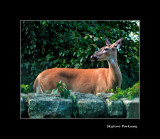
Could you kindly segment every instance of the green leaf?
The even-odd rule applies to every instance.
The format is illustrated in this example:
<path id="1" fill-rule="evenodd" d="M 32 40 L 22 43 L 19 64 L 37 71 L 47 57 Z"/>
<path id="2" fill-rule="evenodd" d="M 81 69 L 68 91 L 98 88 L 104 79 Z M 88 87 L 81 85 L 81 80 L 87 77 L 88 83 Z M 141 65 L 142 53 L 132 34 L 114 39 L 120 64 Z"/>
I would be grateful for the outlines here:
<path id="1" fill-rule="evenodd" d="M 119 50 L 119 53 L 122 54 L 125 52 L 123 50 Z"/>
<path id="2" fill-rule="evenodd" d="M 43 44 L 44 46 L 47 45 L 47 41 L 45 40 L 43 40 Z"/>
<path id="3" fill-rule="evenodd" d="M 78 53 L 77 56 L 78 57 L 82 54 Z"/>
<path id="4" fill-rule="evenodd" d="M 79 68 L 80 64 L 78 63 L 77 62 L 74 66 L 74 68 Z"/>
<path id="5" fill-rule="evenodd" d="M 80 61 L 81 62 L 82 62 L 84 58 L 82 57 Z"/>
<path id="6" fill-rule="evenodd" d="M 131 61 L 127 58 L 126 61 L 128 63 Z"/>
<path id="7" fill-rule="evenodd" d="M 89 36 L 88 35 L 84 37 L 85 40 L 88 39 Z"/>
<path id="8" fill-rule="evenodd" d="M 63 83 L 62 82 L 63 87 L 67 87 L 67 84 Z"/>
<path id="9" fill-rule="evenodd" d="M 74 57 L 76 54 L 76 52 L 74 52 L 73 55 Z"/>
<path id="10" fill-rule="evenodd" d="M 60 60 L 58 59 L 57 59 L 52 62 L 55 64 Z"/>
<path id="11" fill-rule="evenodd" d="M 94 41 L 97 41 L 98 39 L 98 37 L 94 37 Z"/>
<path id="12" fill-rule="evenodd" d="M 62 81 L 58 82 L 56 82 L 57 86 L 55 87 L 59 88 L 62 84 Z"/>
<path id="13" fill-rule="evenodd" d="M 58 40 L 61 42 L 59 43 L 63 43 L 63 39 Z"/>
<path id="14" fill-rule="evenodd" d="M 29 50 L 28 54 L 31 54 L 31 50 Z"/>
<path id="15" fill-rule="evenodd" d="M 53 89 L 51 93 L 53 95 L 57 94 L 58 93 L 58 89 Z"/>

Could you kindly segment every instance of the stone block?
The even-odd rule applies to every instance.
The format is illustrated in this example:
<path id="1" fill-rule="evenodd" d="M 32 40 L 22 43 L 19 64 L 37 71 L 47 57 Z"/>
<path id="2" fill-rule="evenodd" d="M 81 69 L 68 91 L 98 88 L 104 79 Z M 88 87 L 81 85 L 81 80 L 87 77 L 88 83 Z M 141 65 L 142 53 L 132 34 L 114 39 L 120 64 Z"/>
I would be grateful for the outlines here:
<path id="1" fill-rule="evenodd" d="M 104 117 L 105 109 L 105 105 L 103 101 L 99 99 L 90 99 L 86 98 L 84 99 L 79 99 L 77 100 L 78 112 L 78 117 L 81 118 L 99 118 Z"/>
<path id="2" fill-rule="evenodd" d="M 125 98 L 121 99 L 123 101 L 125 108 L 126 114 L 126 118 L 139 118 L 139 98 L 135 98 L 131 100 L 129 100 Z"/>
<path id="3" fill-rule="evenodd" d="M 57 97 L 51 96 L 42 96 L 44 97 L 38 96 L 33 96 L 35 97 L 30 97 L 28 103 L 28 113 L 30 118 L 71 118 L 72 116 L 72 100 L 70 99 L 65 99 Z"/>
<path id="4" fill-rule="evenodd" d="M 114 100 L 106 99 L 107 108 L 108 114 L 109 117 L 118 118 L 118 117 L 121 118 L 125 117 L 124 109 L 124 105 L 122 101 L 120 100 L 112 101 Z"/>

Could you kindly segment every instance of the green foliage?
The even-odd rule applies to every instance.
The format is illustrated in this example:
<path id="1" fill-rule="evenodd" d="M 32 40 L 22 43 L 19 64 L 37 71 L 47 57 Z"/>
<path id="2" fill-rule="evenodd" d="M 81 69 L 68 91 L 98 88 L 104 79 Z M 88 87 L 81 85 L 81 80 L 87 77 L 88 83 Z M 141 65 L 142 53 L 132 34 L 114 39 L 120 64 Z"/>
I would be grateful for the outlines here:
<path id="1" fill-rule="evenodd" d="M 110 97 L 111 98 L 109 99 L 114 101 L 118 100 L 118 99 L 117 95 L 113 95 Z"/>
<path id="2" fill-rule="evenodd" d="M 52 95 L 56 95 L 58 92 L 58 87 L 57 89 L 53 89 L 51 92 Z M 44 93 L 46 93 L 49 92 L 50 94 L 50 90 L 46 90 L 48 91 Z"/>
<path id="3" fill-rule="evenodd" d="M 39 73 L 46 69 L 57 67 L 58 68 L 83 68 L 81 69 L 108 67 L 107 62 L 99 62 L 91 63 L 90 59 L 89 57 L 97 50 L 105 45 L 105 36 L 113 43 L 120 38 L 124 37 L 124 39 L 120 48 L 118 51 L 118 62 L 123 76 L 122 89 L 130 87 L 139 80 L 139 26 L 137 25 L 138 21 L 49 21 L 21 21 L 21 84 L 28 84 L 32 88 L 34 80 Z"/>
<path id="4" fill-rule="evenodd" d="M 31 89 L 29 85 L 21 84 L 21 92 L 26 93 L 30 93 L 32 89 Z"/>
<path id="5" fill-rule="evenodd" d="M 124 90 L 123 90 L 120 88 L 116 88 L 116 90 L 114 91 L 115 94 L 110 97 L 111 100 L 117 100 L 121 98 L 125 98 L 132 99 L 135 97 L 138 97 L 139 95 L 140 90 L 139 89 L 139 82 L 133 85 L 133 86 L 128 88 Z M 106 93 L 114 92 L 113 91 L 114 90 L 106 90 Z"/>
<path id="6" fill-rule="evenodd" d="M 129 99 L 131 99 L 135 97 L 138 97 L 139 95 L 140 88 L 139 87 L 139 82 L 134 85 L 132 86 L 134 87 L 128 88 L 126 90 L 128 98 Z"/>
<path id="7" fill-rule="evenodd" d="M 71 95 L 68 97 L 72 100 L 73 104 L 73 115 L 76 119 L 76 117 L 78 110 L 78 106 L 76 96 L 72 95 Z"/>
<path id="8" fill-rule="evenodd" d="M 115 91 L 112 89 L 108 89 L 104 92 L 107 93 L 113 93 Z"/>
<path id="9" fill-rule="evenodd" d="M 61 81 L 59 83 L 58 82 L 56 87 L 57 89 L 52 90 L 52 93 L 57 93 L 59 90 L 61 97 L 66 99 L 69 98 L 71 90 L 69 90 L 68 91 L 67 86 L 69 86 Z"/>

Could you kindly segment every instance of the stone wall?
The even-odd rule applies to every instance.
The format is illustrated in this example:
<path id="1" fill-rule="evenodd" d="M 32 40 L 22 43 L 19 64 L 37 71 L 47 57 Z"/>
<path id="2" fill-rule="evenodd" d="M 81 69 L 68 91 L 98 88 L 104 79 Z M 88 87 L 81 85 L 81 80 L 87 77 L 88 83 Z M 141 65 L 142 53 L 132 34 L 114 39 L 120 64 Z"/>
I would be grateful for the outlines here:
<path id="1" fill-rule="evenodd" d="M 59 93 L 52 95 L 54 94 L 46 94 L 32 93 L 27 95 L 22 93 L 21 94 L 21 118 L 140 118 L 139 115 L 139 98 L 135 98 L 131 100 L 126 99 L 128 98 L 123 98 L 116 101 L 113 101 L 109 99 L 113 94 L 114 93 L 98 93 L 97 95 L 89 94 L 85 94 L 77 92 L 71 92 L 71 96 L 74 96 L 76 101 L 73 101 L 71 98 L 67 99 L 61 98 Z"/>

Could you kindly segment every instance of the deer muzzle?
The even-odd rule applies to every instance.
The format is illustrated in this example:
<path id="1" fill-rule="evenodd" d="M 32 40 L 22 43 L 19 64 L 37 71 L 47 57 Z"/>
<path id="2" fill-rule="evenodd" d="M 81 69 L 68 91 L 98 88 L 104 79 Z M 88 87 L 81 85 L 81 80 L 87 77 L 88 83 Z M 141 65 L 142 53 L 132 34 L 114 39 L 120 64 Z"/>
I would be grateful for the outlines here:
<path id="1" fill-rule="evenodd" d="M 92 62 L 97 61 L 98 60 L 97 56 L 93 55 L 90 57 L 90 58 Z"/>

